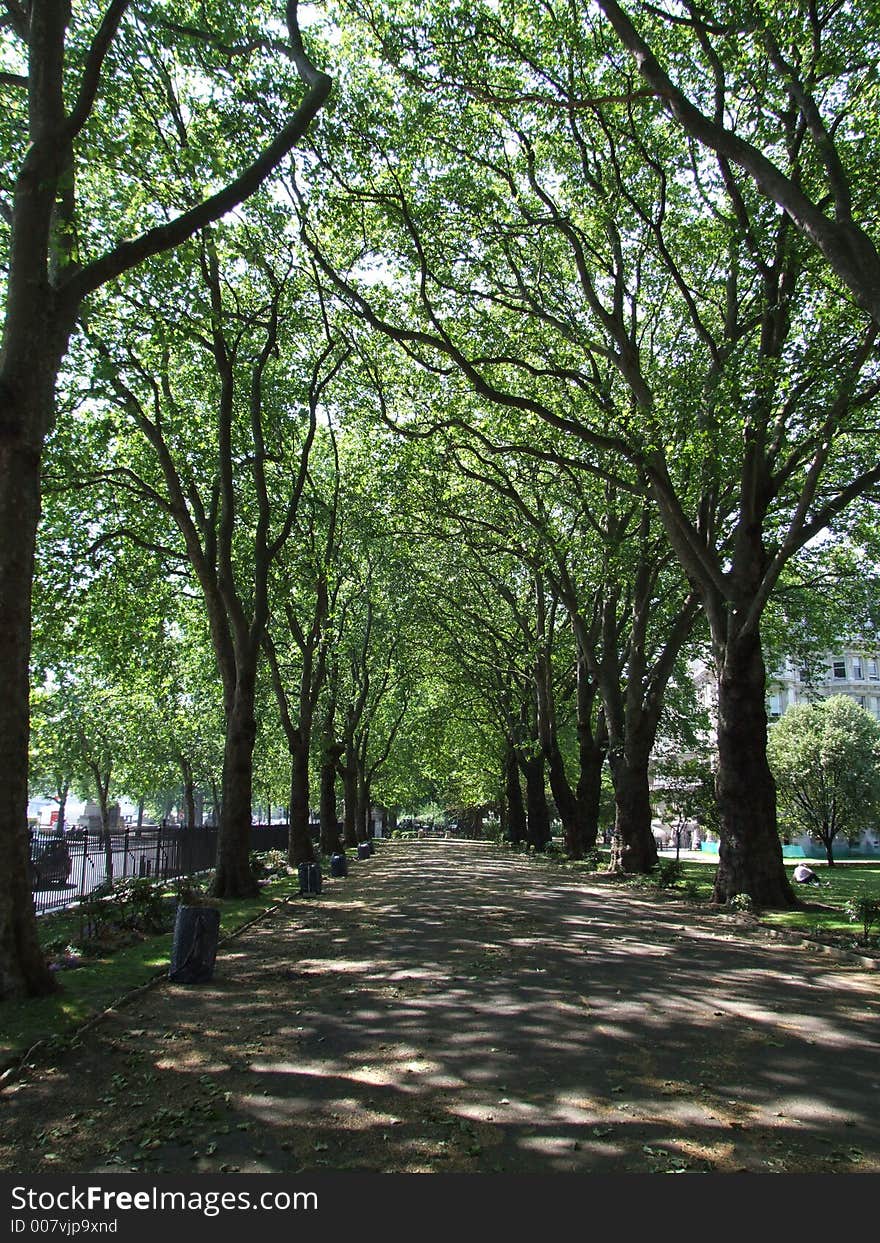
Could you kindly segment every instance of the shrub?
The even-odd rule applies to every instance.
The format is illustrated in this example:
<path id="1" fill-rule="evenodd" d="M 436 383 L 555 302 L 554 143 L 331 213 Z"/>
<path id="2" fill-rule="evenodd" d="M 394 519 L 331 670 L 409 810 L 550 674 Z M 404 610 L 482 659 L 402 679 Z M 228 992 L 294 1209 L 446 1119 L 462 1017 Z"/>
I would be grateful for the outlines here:
<path id="1" fill-rule="evenodd" d="M 162 931 L 167 922 L 168 909 L 164 896 L 165 886 L 164 882 L 144 877 L 123 882 L 120 888 L 120 900 L 129 905 L 128 921 L 132 927 L 149 932 Z"/>
<path id="2" fill-rule="evenodd" d="M 739 893 L 730 898 L 727 904 L 729 909 L 734 912 L 741 912 L 746 913 L 754 911 L 755 905 L 750 895 L 746 893 Z"/>
<path id="3" fill-rule="evenodd" d="M 692 879 L 686 879 L 683 884 L 681 891 L 683 896 L 689 901 L 698 901 L 700 897 L 700 889 L 698 883 Z"/>
<path id="4" fill-rule="evenodd" d="M 288 869 L 288 861 L 285 852 L 279 848 L 261 852 L 252 851 L 249 856 L 249 863 L 254 874 L 259 880 L 280 874 L 285 874 Z"/>
<path id="5" fill-rule="evenodd" d="M 131 877 L 101 884 L 79 902 L 78 909 L 81 919 L 81 937 L 85 940 L 117 938 L 123 933 L 150 933 L 162 931 L 169 925 L 170 909 L 165 897 L 165 882 L 145 877 Z"/>
<path id="6" fill-rule="evenodd" d="M 684 866 L 680 860 L 670 859 L 660 859 L 655 874 L 655 883 L 658 889 L 673 887 L 684 877 Z"/>
<path id="7" fill-rule="evenodd" d="M 851 923 L 862 923 L 863 933 L 858 942 L 863 945 L 868 944 L 871 927 L 880 920 L 880 899 L 862 895 L 850 899 L 846 906 L 846 914 Z"/>

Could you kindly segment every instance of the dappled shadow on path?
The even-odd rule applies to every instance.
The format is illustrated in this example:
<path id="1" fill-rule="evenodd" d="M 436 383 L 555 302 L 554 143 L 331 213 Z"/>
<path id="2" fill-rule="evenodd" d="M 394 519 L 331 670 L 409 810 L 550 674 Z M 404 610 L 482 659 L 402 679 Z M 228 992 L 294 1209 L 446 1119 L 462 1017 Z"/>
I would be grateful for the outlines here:
<path id="1" fill-rule="evenodd" d="M 548 867 L 485 845 L 448 842 L 383 843 L 347 880 L 328 883 L 323 898 L 283 906 L 222 950 L 213 984 L 196 989 L 164 984 L 89 1033 L 83 1047 L 7 1096 L 6 1168 L 22 1168 L 22 1154 L 36 1139 L 37 1168 L 288 1171 L 304 1169 L 509 1171 L 880 1170 L 876 976 L 856 963 L 806 947 L 781 945 L 725 916 L 702 914 L 606 886 L 590 886 Z"/>

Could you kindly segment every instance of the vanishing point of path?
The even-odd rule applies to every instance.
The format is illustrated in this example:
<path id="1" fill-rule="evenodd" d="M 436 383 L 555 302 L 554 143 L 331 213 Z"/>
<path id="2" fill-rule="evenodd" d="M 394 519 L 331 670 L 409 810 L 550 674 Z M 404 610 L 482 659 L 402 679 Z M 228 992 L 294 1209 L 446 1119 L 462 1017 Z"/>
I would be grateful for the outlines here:
<path id="1" fill-rule="evenodd" d="M 290 901 L 220 948 L 214 981 L 198 988 L 161 983 L 106 1017 L 52 1067 L 43 1066 L 0 1094 L 0 1169 L 11 1171 L 269 1172 L 330 1171 L 421 1172 L 880 1171 L 880 1007 L 876 973 L 855 959 L 773 939 L 743 922 L 599 883 L 588 885 L 553 867 L 477 842 L 380 843 L 372 859 L 354 863 L 348 879 L 327 881 L 322 898 Z"/>

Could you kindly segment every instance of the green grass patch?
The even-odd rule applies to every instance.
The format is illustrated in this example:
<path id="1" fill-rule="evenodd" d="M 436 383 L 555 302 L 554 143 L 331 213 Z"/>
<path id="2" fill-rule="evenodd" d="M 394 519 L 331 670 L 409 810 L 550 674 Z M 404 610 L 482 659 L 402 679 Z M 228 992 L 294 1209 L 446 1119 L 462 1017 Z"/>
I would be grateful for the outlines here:
<path id="1" fill-rule="evenodd" d="M 820 885 L 793 885 L 803 902 L 834 908 L 830 910 L 775 912 L 764 912 L 761 920 L 771 926 L 813 933 L 830 933 L 855 938 L 861 934 L 861 928 L 848 920 L 845 910 L 846 903 L 853 897 L 871 897 L 880 899 L 880 864 L 872 861 L 840 861 L 831 869 L 817 860 L 809 860 L 809 864 L 820 878 Z M 871 940 L 876 944 L 876 936 Z"/>
<path id="2" fill-rule="evenodd" d="M 0 1068 L 25 1054 L 37 1041 L 63 1039 L 127 993 L 145 984 L 169 965 L 173 933 L 164 932 L 98 957 L 83 958 L 81 966 L 59 972 L 60 991 L 53 996 L 18 1002 L 5 1002 L 0 1005 Z M 284 898 L 299 892 L 298 878 L 294 875 L 280 877 L 264 887 L 256 898 L 223 902 L 221 906 L 221 936 L 227 936 Z M 77 944 L 80 922 L 77 914 L 60 912 L 38 920 L 41 939 L 45 945 Z"/>
<path id="3" fill-rule="evenodd" d="M 830 869 L 823 859 L 794 859 L 785 863 L 789 877 L 799 862 L 807 862 L 820 878 L 820 885 L 792 885 L 797 895 L 805 904 L 831 908 L 826 910 L 765 911 L 760 913 L 761 922 L 770 927 L 783 928 L 809 935 L 843 938 L 854 945 L 862 931 L 861 926 L 850 921 L 845 908 L 850 899 L 856 897 L 880 898 L 880 863 L 872 860 L 843 860 Z M 718 860 L 717 854 L 707 854 L 704 859 L 682 858 L 682 877 L 676 884 L 659 891 L 651 877 L 612 878 L 642 893 L 650 893 L 670 899 L 686 899 L 711 911 L 723 912 L 726 908 L 710 906 Z M 612 879 L 605 871 L 610 860 L 610 849 L 602 847 L 597 870 L 595 863 L 571 861 L 558 853 L 528 855 L 532 859 L 560 868 L 587 881 L 601 880 L 605 876 Z M 875 930 L 870 943 L 876 947 L 879 941 Z M 661 860 L 669 860 L 672 856 L 663 854 Z"/>

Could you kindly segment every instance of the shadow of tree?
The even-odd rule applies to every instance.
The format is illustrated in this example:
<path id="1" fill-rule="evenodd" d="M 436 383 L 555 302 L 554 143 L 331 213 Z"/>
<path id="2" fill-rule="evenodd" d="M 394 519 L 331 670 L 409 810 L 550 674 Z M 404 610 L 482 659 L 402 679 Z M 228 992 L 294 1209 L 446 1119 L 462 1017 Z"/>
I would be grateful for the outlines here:
<path id="1" fill-rule="evenodd" d="M 6 1094 L 2 1168 L 22 1169 L 23 1153 L 34 1152 L 32 1170 L 263 1171 L 320 1170 L 509 1172 L 816 1171 L 880 1169 L 880 1125 L 876 1116 L 878 1001 L 871 972 L 813 947 L 781 945 L 731 917 L 699 913 L 617 889 L 588 885 L 482 843 L 428 842 L 386 843 L 345 880 L 328 882 L 323 897 L 282 907 L 223 949 L 214 982 L 196 989 L 164 984 L 90 1032 L 79 1049 Z"/>

